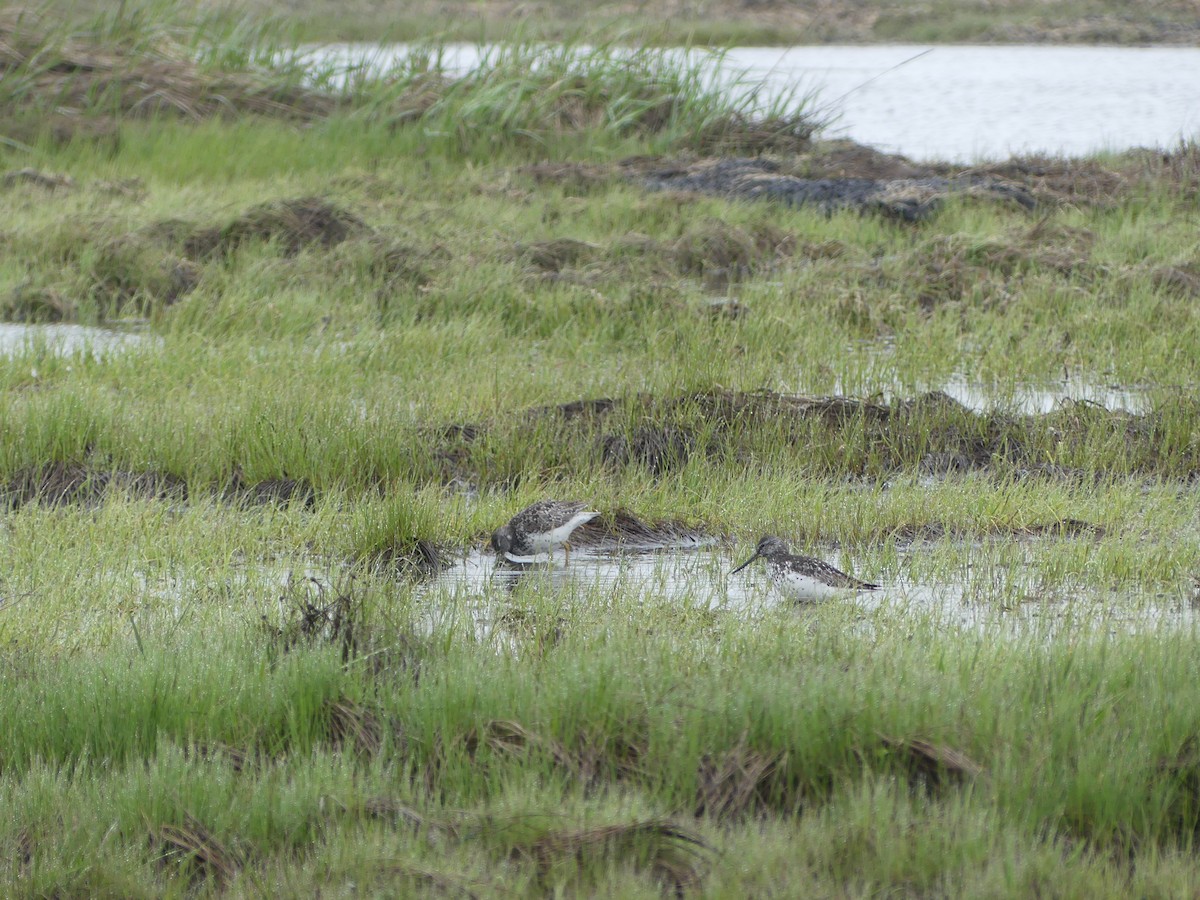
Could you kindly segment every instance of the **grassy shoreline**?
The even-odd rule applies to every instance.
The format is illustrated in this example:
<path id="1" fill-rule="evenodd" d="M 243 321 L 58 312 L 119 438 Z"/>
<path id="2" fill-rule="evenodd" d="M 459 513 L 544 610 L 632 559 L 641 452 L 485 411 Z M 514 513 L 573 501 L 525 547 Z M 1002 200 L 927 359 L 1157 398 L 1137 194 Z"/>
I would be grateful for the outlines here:
<path id="1" fill-rule="evenodd" d="M 51 331 L 0 358 L 0 891 L 7 896 L 312 896 L 315 892 L 471 896 L 1180 896 L 1196 892 L 1200 773 L 1197 632 L 1200 327 L 1194 209 L 1200 177 L 1196 145 L 1086 160 L 1016 160 L 967 174 L 819 142 L 803 106 L 757 120 L 650 53 L 631 75 L 598 54 L 586 73 L 525 47 L 473 82 L 449 82 L 433 68 L 315 98 L 295 75 L 255 65 L 250 31 L 192 58 L 199 36 L 135 16 L 86 39 L 69 29 L 5 45 L 41 49 L 21 61 L 0 57 L 0 310 L 9 325 L 137 327 L 120 350 L 56 350 Z M 614 529 L 628 515 L 719 539 L 694 557 L 690 577 L 719 587 L 736 552 L 767 530 L 885 584 L 885 603 L 733 609 L 627 578 L 591 583 L 540 575 L 481 585 L 430 582 L 431 561 L 476 549 L 515 510 L 543 496 L 587 498 Z M 921 217 L 892 215 L 903 198 L 833 209 L 647 187 L 650 173 L 685 172 L 717 153 L 758 155 L 780 168 L 755 178 L 899 180 L 924 198 Z M 1148 408 L 1131 414 L 1079 401 L 1033 416 L 1009 401 L 1024 386 L 1063 379 L 1142 387 Z M 904 602 L 903 590 L 950 585 L 980 624 L 973 630 Z M 994 388 L 992 408 L 972 411 L 935 391 L 964 374 Z"/>

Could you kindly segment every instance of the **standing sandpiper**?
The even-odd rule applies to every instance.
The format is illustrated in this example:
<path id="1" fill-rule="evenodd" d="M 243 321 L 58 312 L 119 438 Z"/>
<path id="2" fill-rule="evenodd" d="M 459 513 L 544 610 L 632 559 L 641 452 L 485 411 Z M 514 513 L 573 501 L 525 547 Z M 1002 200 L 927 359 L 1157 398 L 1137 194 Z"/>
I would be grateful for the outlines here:
<path id="1" fill-rule="evenodd" d="M 519 512 L 505 525 L 494 532 L 491 539 L 493 549 L 510 561 L 523 562 L 538 554 L 551 553 L 559 546 L 567 547 L 567 542 L 572 532 L 581 525 L 598 516 L 599 512 L 588 510 L 586 503 L 574 501 L 541 500 Z"/>
<path id="2" fill-rule="evenodd" d="M 772 581 L 784 594 L 797 601 L 806 602 L 815 601 L 852 591 L 868 591 L 878 589 L 879 585 L 859 580 L 816 558 L 791 554 L 788 544 L 778 537 L 767 535 L 759 540 L 754 555 L 731 571 L 731 575 L 741 570 L 760 557 L 766 560 Z"/>

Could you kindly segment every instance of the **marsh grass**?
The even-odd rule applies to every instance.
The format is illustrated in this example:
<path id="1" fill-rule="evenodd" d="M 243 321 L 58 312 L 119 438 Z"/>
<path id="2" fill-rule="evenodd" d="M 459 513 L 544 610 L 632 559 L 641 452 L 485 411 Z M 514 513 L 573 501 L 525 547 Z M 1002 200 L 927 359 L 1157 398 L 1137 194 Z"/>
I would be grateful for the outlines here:
<path id="1" fill-rule="evenodd" d="M 811 99 L 794 92 L 768 100 L 742 77 L 738 91 L 721 90 L 708 73 L 721 62 L 721 54 L 624 47 L 613 42 L 515 43 L 491 48 L 467 74 L 453 72 L 441 46 L 418 47 L 396 64 L 381 66 L 364 59 L 345 64 L 319 62 L 287 40 L 278 26 L 265 22 L 252 25 L 218 14 L 166 26 L 162 8 L 120 5 L 83 26 L 27 10 L 5 9 L 0 31 L 5 36 L 0 107 L 9 113 L 11 146 L 97 135 L 120 141 L 120 120 L 185 121 L 252 117 L 307 123 L 348 117 L 372 121 L 387 133 L 414 125 L 424 143 L 443 154 L 486 157 L 500 149 L 549 148 L 580 132 L 618 142 L 629 137 L 656 137 L 661 145 L 721 152 L 785 150 L 803 146 L 821 125 L 811 108 Z"/>
<path id="2" fill-rule="evenodd" d="M 122 350 L 62 349 L 50 327 L 0 356 L 0 891 L 6 895 L 179 896 L 346 890 L 457 895 L 876 894 L 1029 896 L 1072 885 L 1097 896 L 1194 894 L 1197 800 L 1195 603 L 1200 537 L 1195 510 L 1200 339 L 1193 286 L 1195 150 L 999 167 L 1044 204 L 1033 213 L 980 196 L 953 197 L 922 223 L 643 189 L 645 172 L 733 147 L 749 109 L 725 105 L 668 53 L 508 48 L 473 77 L 450 79 L 433 54 L 380 81 L 303 80 L 292 58 L 251 54 L 264 33 L 213 28 L 209 37 L 125 12 L 91 28 L 33 32 L 33 57 L 5 71 L 3 103 L 37 125 L 0 147 L 0 169 L 35 169 L 0 186 L 0 292 L 7 318 L 138 327 Z M 549 569 L 480 584 L 435 579 L 522 507 L 546 496 L 587 500 L 613 530 L 637 521 L 715 540 L 682 561 L 687 584 L 668 596 L 674 556 L 605 582 Z M 99 46 L 122 65 L 151 53 L 158 73 L 182 65 L 208 103 L 213 84 L 283 84 L 337 100 L 330 112 L 192 119 L 170 104 L 141 119 L 126 85 L 51 81 Z M 809 609 L 716 603 L 733 558 L 767 532 L 886 586 L 877 605 L 847 600 Z M 1033 416 L 1015 402 L 1023 388 L 1082 382 L 1142 386 L 1147 408 L 1132 414 L 1068 400 Z M 782 171 L 821 177 L 856 154 L 808 147 L 791 133 Z M 72 102 L 107 131 L 47 133 L 44 109 Z M 965 378 L 989 386 L 988 409 L 968 409 L 936 391 Z"/>
<path id="3" fill-rule="evenodd" d="M 199 880 L 232 889 L 238 878 L 264 878 L 289 857 L 291 875 L 305 885 L 332 855 L 341 879 L 410 843 L 384 878 L 410 878 L 410 867 L 455 880 L 514 865 L 504 884 L 632 884 L 696 887 L 747 877 L 733 851 L 756 833 L 792 827 L 804 839 L 806 868 L 833 884 L 857 878 L 891 880 L 898 865 L 919 885 L 995 878 L 986 861 L 1002 852 L 1024 873 L 1049 842 L 1075 844 L 1042 878 L 1101 868 L 1110 886 L 1134 876 L 1117 861 L 1130 854 L 1140 878 L 1170 879 L 1183 874 L 1167 862 L 1190 845 L 1197 822 L 1188 741 L 1197 724 L 1179 692 L 1197 676 L 1189 637 L 1175 633 L 1079 641 L 1068 655 L 1057 645 L 991 643 L 939 633 L 933 646 L 906 635 L 859 637 L 782 615 L 758 628 L 677 615 L 670 629 L 649 628 L 628 608 L 600 622 L 585 607 L 563 608 L 561 642 L 534 652 L 482 652 L 468 632 L 433 633 L 425 643 L 419 676 L 346 664 L 335 646 L 297 646 L 276 657 L 261 630 L 235 624 L 218 646 L 188 631 L 147 630 L 133 658 L 117 646 L 65 669 L 53 660 L 10 656 L 3 789 L 8 812 L 3 841 L 24 844 L 39 885 L 118 870 L 148 892 Z M 770 842 L 750 857 L 768 868 L 779 864 Z M 835 822 L 843 840 L 833 845 L 815 835 Z M 59 820 L 65 804 L 87 795 L 79 814 Z M 905 828 L 923 836 L 914 845 L 894 840 Z M 954 840 L 937 823 L 958 822 Z"/>

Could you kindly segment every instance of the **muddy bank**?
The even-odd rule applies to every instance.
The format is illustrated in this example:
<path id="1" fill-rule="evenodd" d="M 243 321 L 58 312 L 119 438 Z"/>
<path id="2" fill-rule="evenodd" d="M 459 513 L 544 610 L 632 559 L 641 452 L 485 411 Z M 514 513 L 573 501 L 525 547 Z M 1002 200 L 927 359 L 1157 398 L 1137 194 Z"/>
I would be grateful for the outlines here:
<path id="1" fill-rule="evenodd" d="M 237 506 L 286 506 L 296 503 L 310 509 L 316 502 L 315 489 L 304 480 L 282 478 L 250 481 L 237 466 L 231 476 L 222 486 L 190 487 L 185 479 L 175 474 L 154 470 L 135 471 L 76 461 L 56 461 L 22 468 L 0 485 L 0 507 L 14 510 L 32 502 L 50 506 L 97 506 L 111 495 L 121 495 L 134 499 L 182 502 L 204 496 Z"/>
<path id="2" fill-rule="evenodd" d="M 635 158 L 611 165 L 588 163 L 544 163 L 518 168 L 518 173 L 540 184 L 553 183 L 572 193 L 586 194 L 616 182 L 632 183 L 651 191 L 672 191 L 815 207 L 826 212 L 850 209 L 910 222 L 927 219 L 950 197 L 968 197 L 984 202 L 1002 203 L 1026 210 L 1069 203 L 1111 204 L 1128 195 L 1132 189 L 1156 183 L 1193 197 L 1200 182 L 1200 149 L 1190 143 L 1169 151 L 1134 150 L 1105 161 L 1036 157 L 1022 157 L 975 167 L 917 163 L 900 155 L 883 153 L 848 140 L 812 142 L 793 152 L 766 156 L 682 157 Z"/>
<path id="3" fill-rule="evenodd" d="M 550 453 L 545 463 L 558 471 L 578 472 L 638 468 L 655 478 L 671 477 L 695 460 L 742 466 L 780 465 L 790 457 L 811 477 L 880 479 L 904 472 L 940 478 L 978 471 L 1008 478 L 1042 478 L 1089 481 L 1099 478 L 1141 476 L 1193 479 L 1200 477 L 1200 446 L 1192 438 L 1200 424 L 1200 401 L 1187 398 L 1145 414 L 1111 411 L 1087 402 L 1066 402 L 1050 413 L 1025 415 L 973 411 L 940 391 L 888 404 L 848 397 L 807 397 L 766 391 L 746 392 L 710 391 L 663 397 L 596 398 L 516 412 L 488 423 L 456 424 L 421 431 L 435 446 L 433 458 L 445 482 L 477 482 L 481 470 L 502 481 L 512 461 L 495 457 L 497 445 L 512 445 L 535 458 Z"/>

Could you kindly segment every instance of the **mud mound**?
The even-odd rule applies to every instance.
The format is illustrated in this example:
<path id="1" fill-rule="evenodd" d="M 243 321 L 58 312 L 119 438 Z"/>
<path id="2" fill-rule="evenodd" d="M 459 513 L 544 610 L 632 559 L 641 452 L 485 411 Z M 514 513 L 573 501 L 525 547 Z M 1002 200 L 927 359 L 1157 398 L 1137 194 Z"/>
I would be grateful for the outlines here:
<path id="1" fill-rule="evenodd" d="M 489 422 L 459 423 L 452 429 L 427 428 L 435 479 L 465 478 L 476 484 L 507 485 L 520 476 L 505 456 L 493 457 L 484 436 L 492 435 L 498 449 L 514 440 L 520 447 L 576 447 L 580 452 L 573 457 L 557 453 L 542 459 L 546 466 L 560 469 L 574 457 L 576 466 L 639 467 L 658 477 L 670 477 L 699 456 L 741 461 L 752 467 L 790 453 L 805 471 L 817 477 L 880 479 L 902 472 L 940 476 L 981 471 L 1006 479 L 1096 480 L 1115 477 L 1200 478 L 1200 446 L 1190 439 L 1200 418 L 1200 401 L 1189 396 L 1145 414 L 1106 409 L 1093 403 L 1067 401 L 1045 414 L 1014 414 L 1003 410 L 975 411 L 938 391 L 889 403 L 846 397 L 808 397 L 768 391 L 741 392 L 714 390 L 670 396 L 639 395 L 622 398 L 596 398 L 514 412 Z M 469 433 L 481 449 L 468 457 L 458 436 Z M 478 466 L 493 473 L 480 481 Z M 446 470 L 436 468 L 444 457 Z"/>
<path id="2" fill-rule="evenodd" d="M 1096 273 L 1090 257 L 1095 235 L 1086 230 L 1051 225 L 1045 218 L 1030 228 L 1018 230 L 1002 238 L 985 240 L 969 235 L 955 234 L 938 236 L 914 249 L 900 268 L 881 277 L 899 290 L 912 290 L 915 271 L 918 283 L 917 303 L 927 312 L 943 303 L 975 298 L 985 302 L 1003 301 L 1012 290 L 1012 282 L 1028 275 L 1047 273 L 1077 280 L 1090 278 Z"/>
<path id="3" fill-rule="evenodd" d="M 36 286 L 28 282 L 24 282 L 14 287 L 10 293 L 0 301 L 0 320 L 13 322 L 42 323 L 50 323 L 73 320 L 77 313 L 76 306 L 61 293 L 53 288 Z"/>
<path id="4" fill-rule="evenodd" d="M 136 471 L 106 468 L 78 461 L 54 461 L 21 469 L 0 486 L 0 506 L 14 509 L 35 502 L 50 506 L 98 506 L 113 491 L 135 499 L 186 501 L 192 493 L 184 479 L 173 474 L 154 470 Z M 296 502 L 310 509 L 315 503 L 316 493 L 312 486 L 303 480 L 283 478 L 251 482 L 236 470 L 231 481 L 216 493 L 217 497 L 229 503 L 246 507 L 267 505 L 286 506 Z"/>
<path id="5" fill-rule="evenodd" d="M 556 183 L 567 189 L 589 191 L 620 180 L 653 190 L 686 192 L 746 199 L 761 199 L 793 205 L 814 205 L 823 210 L 858 209 L 905 221 L 917 221 L 933 213 L 947 197 L 965 195 L 988 201 L 1013 203 L 1027 210 L 1039 204 L 1082 203 L 1105 204 L 1114 202 L 1136 184 L 1167 182 L 1178 186 L 1178 195 L 1194 199 L 1200 192 L 1200 149 L 1187 142 L 1174 151 L 1132 151 L 1104 163 L 1095 160 L 1026 156 L 975 167 L 920 163 L 846 140 L 804 142 L 792 148 L 774 150 L 777 157 L 733 156 L 736 150 L 713 148 L 714 159 L 634 157 L 615 165 L 573 164 L 527 166 L 517 171 L 540 184 Z"/>
<path id="6" fill-rule="evenodd" d="M 964 176 L 997 178 L 1020 185 L 1040 203 L 1052 203 L 1084 201 L 1094 203 L 1112 200 L 1125 190 L 1130 183 L 1130 177 L 1117 169 L 1093 160 L 1068 159 L 1048 157 L 1027 156 L 966 170 Z"/>
<path id="7" fill-rule="evenodd" d="M 693 543 L 708 540 L 714 537 L 701 530 L 677 521 L 645 522 L 624 509 L 620 509 L 610 517 L 606 515 L 590 521 L 576 529 L 571 538 L 571 547 L 595 549 L 654 549 L 686 543 Z"/>
<path id="8" fill-rule="evenodd" d="M 355 235 L 370 231 L 363 221 L 353 214 L 317 197 L 303 197 L 264 204 L 250 209 L 225 226 L 200 229 L 184 239 L 182 246 L 185 256 L 200 260 L 227 255 L 243 244 L 252 241 L 275 241 L 285 255 L 292 256 L 309 246 L 332 247 Z"/>
<path id="9" fill-rule="evenodd" d="M 931 176 L 916 178 L 882 179 L 860 177 L 812 178 L 786 174 L 778 161 L 760 158 L 729 158 L 700 161 L 684 167 L 673 166 L 648 173 L 641 182 L 647 189 L 695 192 L 739 199 L 767 200 L 791 206 L 813 205 L 826 212 L 854 209 L 908 222 L 920 221 L 935 212 L 947 197 L 964 194 L 1013 203 L 1027 209 L 1035 207 L 1036 201 L 1032 194 L 1020 185 L 987 175 Z"/>
<path id="10" fill-rule="evenodd" d="M 52 462 L 19 470 L 0 490 L 0 503 L 10 509 L 15 509 L 28 503 L 37 502 L 50 506 L 72 505 L 97 506 L 110 490 L 123 491 L 132 497 L 143 499 L 186 499 L 188 486 L 184 480 L 168 473 L 154 471 L 134 472 L 119 470 L 104 471 L 76 462 Z"/>
<path id="11" fill-rule="evenodd" d="M 139 315 L 147 315 L 155 309 L 172 304 L 194 289 L 201 279 L 200 267 L 190 260 L 164 252 L 139 235 L 127 234 L 107 242 L 81 258 L 80 272 L 89 286 L 89 294 L 102 318 L 130 312 L 130 308 Z"/>
<path id="12" fill-rule="evenodd" d="M 316 500 L 316 491 L 308 482 L 300 479 L 283 478 L 271 479 L 255 482 L 249 482 L 239 468 L 234 474 L 230 484 L 226 486 L 221 495 L 227 502 L 245 507 L 256 506 L 271 506 L 286 507 L 294 502 L 302 504 L 305 509 L 314 508 Z"/>

